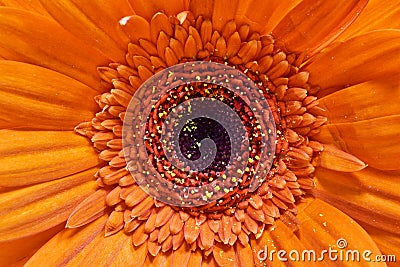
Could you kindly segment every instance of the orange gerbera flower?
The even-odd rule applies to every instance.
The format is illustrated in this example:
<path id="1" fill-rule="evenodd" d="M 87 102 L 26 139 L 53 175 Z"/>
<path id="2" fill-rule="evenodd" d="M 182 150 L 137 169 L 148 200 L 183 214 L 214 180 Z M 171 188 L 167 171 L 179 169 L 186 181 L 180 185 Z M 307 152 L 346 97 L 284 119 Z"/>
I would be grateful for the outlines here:
<path id="1" fill-rule="evenodd" d="M 384 266 L 400 256 L 400 196 L 398 192 L 400 137 L 400 74 L 400 8 L 396 0 L 337 0 L 251 1 L 175 0 L 171 1 L 139 0 L 91 1 L 72 0 L 58 1 L 34 0 L 27 2 L 0 0 L 0 132 L 1 138 L 0 155 L 0 265 L 53 266 L 170 266 L 300 266 L 325 265 Z M 230 143 L 221 137 L 222 129 L 213 140 L 221 153 L 218 163 L 197 172 L 174 166 L 166 156 L 161 131 L 167 116 L 182 102 L 193 97 L 219 99 L 238 114 L 249 137 L 244 168 L 235 170 L 236 176 L 227 178 L 223 159 Z M 199 120 L 192 123 L 181 143 L 188 159 L 200 150 L 192 149 L 188 138 L 205 136 L 197 128 L 219 129 L 215 122 Z M 131 126 L 133 110 L 139 106 L 149 110 L 151 114 L 140 129 L 124 134 L 127 126 Z M 170 200 L 179 192 L 175 188 L 190 187 L 199 205 L 173 204 Z M 149 173 L 143 168 L 153 165 L 161 182 L 156 187 Z M 346 252 L 361 252 L 360 260 L 346 260 Z M 164 84 L 142 89 L 163 76 L 167 79 Z M 325 256 L 321 251 L 335 249 L 339 258 Z M 196 189 L 213 185 L 214 190 L 196 194 Z M 216 182 L 228 180 L 236 186 L 225 188 Z M 248 101 L 255 95 L 265 100 L 265 107 L 257 101 Z M 151 106 L 147 101 L 155 94 L 162 94 Z M 193 68 L 186 72 L 174 72 L 182 66 Z M 216 68 L 208 71 L 201 66 L 205 62 Z M 161 87 L 176 83 L 166 94 Z M 224 86 L 212 81 L 223 76 Z M 253 181 L 260 181 L 256 188 L 251 187 Z M 242 157 L 236 157 L 234 163 L 242 162 Z M 254 88 L 245 86 L 248 80 Z"/>

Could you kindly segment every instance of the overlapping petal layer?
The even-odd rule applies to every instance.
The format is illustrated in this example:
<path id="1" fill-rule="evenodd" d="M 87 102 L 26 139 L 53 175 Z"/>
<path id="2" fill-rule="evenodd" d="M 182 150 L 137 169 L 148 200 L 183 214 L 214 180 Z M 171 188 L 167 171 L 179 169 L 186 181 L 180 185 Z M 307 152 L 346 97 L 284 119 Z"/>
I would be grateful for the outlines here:
<path id="1" fill-rule="evenodd" d="M 4 7 L 0 7 L 0 56 L 6 59 L 29 63 L 48 68 L 66 75 L 82 82 L 97 90 L 102 90 L 97 74 L 96 67 L 107 62 L 107 58 L 89 46 L 83 43 L 66 31 L 51 19 L 32 13 L 26 11 Z"/>
<path id="2" fill-rule="evenodd" d="M 99 162 L 97 154 L 88 144 L 86 139 L 76 135 L 72 132 L 48 131 L 22 131 L 0 130 L 0 155 L 2 159 L 0 162 L 0 186 L 9 187 L 24 186 L 54 180 L 81 172 L 96 166 Z"/>
<path id="3" fill-rule="evenodd" d="M 41 6 L 40 0 L 31 0 L 27 1 L 23 0 L 1 0 L 0 2 L 0 6 L 5 6 L 12 7 L 16 8 L 33 12 L 35 12 L 48 16 L 48 14 L 42 5 Z"/>
<path id="4" fill-rule="evenodd" d="M 399 140 L 400 128 L 400 115 L 394 115 L 355 122 L 341 123 L 333 123 L 320 127 L 321 132 L 312 138 L 324 143 L 333 143 L 340 147 L 345 151 L 350 153 L 356 156 L 368 165 L 381 170 L 395 170 L 399 169 L 398 164 L 400 144 Z"/>
<path id="5" fill-rule="evenodd" d="M 282 42 L 285 48 L 290 51 L 298 53 L 305 53 L 309 56 L 313 56 L 320 51 L 334 40 L 352 23 L 367 4 L 368 0 L 354 0 L 350 1 L 346 0 L 337 1 L 325 0 L 304 0 L 284 17 L 282 20 L 272 32 L 276 39 Z"/>
<path id="6" fill-rule="evenodd" d="M 0 111 L 0 128 L 5 129 L 21 128 L 39 130 L 72 130 L 80 121 L 92 118 L 95 107 L 95 103 L 92 99 L 97 94 L 95 90 L 69 77 L 48 69 L 34 65 L 22 63 L 14 61 L 0 60 L 0 104 L 2 108 Z"/>
<path id="7" fill-rule="evenodd" d="M 168 15 L 175 15 L 182 11 L 187 10 L 188 6 L 188 0 L 176 0 L 168 1 L 148 0 L 128 0 L 130 3 L 135 13 L 136 14 L 150 21 L 154 14 L 160 11 L 164 12 Z"/>
<path id="8" fill-rule="evenodd" d="M 369 167 L 363 171 L 350 173 L 344 173 L 327 170 L 323 168 L 317 168 L 316 175 L 316 188 L 312 191 L 315 196 L 328 202 L 347 214 L 365 225 L 369 225 L 393 234 L 397 234 L 400 230 L 400 199 L 397 186 L 400 176 L 400 171 L 380 171 Z"/>
<path id="9" fill-rule="evenodd" d="M 400 29 L 400 19 L 399 21 L 400 9 L 399 2 L 396 0 L 369 0 L 366 8 L 362 11 L 360 15 L 348 29 L 342 33 L 338 40 L 343 40 L 372 31 L 376 30 L 385 29 Z"/>
<path id="10" fill-rule="evenodd" d="M 129 3 L 125 0 L 112 1 L 94 1 L 89 5 L 85 5 L 86 1 L 78 0 L 72 0 L 70 1 L 41 1 L 42 4 L 55 20 L 59 22 L 64 28 L 89 45 L 95 48 L 107 56 L 111 61 L 120 62 L 125 62 L 125 51 L 128 40 L 122 40 L 116 26 L 121 18 L 128 15 L 132 15 L 133 11 L 130 7 Z"/>
<path id="11" fill-rule="evenodd" d="M 400 61 L 400 30 L 383 30 L 367 33 L 350 39 L 314 57 L 311 62 L 304 68 L 311 73 L 310 78 L 310 83 L 321 88 L 318 94 L 321 97 L 337 90 L 350 86 L 376 79 L 388 78 L 395 76 L 399 78 L 399 70 L 398 65 Z"/>
<path id="12" fill-rule="evenodd" d="M 96 184 L 92 177 L 93 170 L 89 170 L 62 179 L 18 189 L 2 194 L 0 198 L 0 203 L 2 208 L 0 212 L 2 219 L 0 223 L 0 241 L 6 241 L 20 238 L 42 232 L 63 223 L 77 204 L 96 189 Z"/>

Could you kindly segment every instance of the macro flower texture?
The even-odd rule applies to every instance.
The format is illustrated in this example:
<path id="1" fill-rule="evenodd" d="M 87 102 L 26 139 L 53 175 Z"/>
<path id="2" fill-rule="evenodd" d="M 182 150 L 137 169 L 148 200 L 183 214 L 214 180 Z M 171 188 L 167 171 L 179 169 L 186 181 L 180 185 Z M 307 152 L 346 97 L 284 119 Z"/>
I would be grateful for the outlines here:
<path id="1" fill-rule="evenodd" d="M 396 266 L 395 260 L 400 261 L 400 104 L 400 7 L 396 0 L 248 0 L 170 0 L 92 0 L 32 0 L 28 1 L 0 0 L 0 154 L 0 266 L 357 266 Z M 191 139 L 212 138 L 218 151 L 210 166 L 194 170 L 177 166 L 167 155 L 172 143 L 161 136 L 171 114 L 185 101 L 198 98 L 214 106 L 217 101 L 230 109 L 242 125 L 249 142 L 238 142 L 247 154 L 228 160 L 235 144 L 226 138 L 225 124 L 203 117 L 191 120 L 176 139 L 188 162 L 205 151 Z M 360 252 L 360 259 L 347 259 L 343 256 L 348 250 Z M 132 127 L 133 109 L 143 121 L 138 128 Z M 235 169 L 232 177 L 226 165 L 236 167 L 240 162 L 245 167 Z M 336 258 L 322 254 L 322 250 L 336 250 Z M 301 257 L 309 250 L 316 250 L 316 256 Z M 163 84 L 150 85 L 161 77 L 165 77 Z M 158 180 L 154 180 L 146 168 L 152 168 Z M 180 198 L 181 188 L 190 188 L 186 195 Z M 214 82 L 221 77 L 224 85 Z M 228 180 L 233 186 L 223 187 Z"/>

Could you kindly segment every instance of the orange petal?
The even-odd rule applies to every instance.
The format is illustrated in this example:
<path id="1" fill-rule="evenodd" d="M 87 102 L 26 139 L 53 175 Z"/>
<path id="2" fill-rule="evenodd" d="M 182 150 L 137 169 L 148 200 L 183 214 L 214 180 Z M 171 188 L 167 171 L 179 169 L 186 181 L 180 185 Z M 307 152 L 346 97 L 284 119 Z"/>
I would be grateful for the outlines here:
<path id="1" fill-rule="evenodd" d="M 316 187 L 313 191 L 314 195 L 333 205 L 353 218 L 364 224 L 373 226 L 391 233 L 397 234 L 400 230 L 400 198 L 398 192 L 400 173 L 399 171 L 380 171 L 372 168 L 368 168 L 360 172 L 348 173 L 344 173 L 327 170 L 323 168 L 317 168 L 315 175 Z"/>
<path id="2" fill-rule="evenodd" d="M 385 117 L 350 123 L 345 123 L 329 124 L 321 127 L 321 132 L 312 138 L 323 143 L 333 143 L 345 151 L 355 156 L 370 166 L 384 170 L 394 170 L 399 169 L 398 162 L 400 160 L 399 156 L 400 146 L 399 138 L 400 132 L 400 115 L 394 115 Z"/>
<path id="3" fill-rule="evenodd" d="M 168 36 L 172 36 L 173 32 L 173 29 L 168 17 L 166 14 L 159 12 L 155 14 L 154 15 L 151 20 L 150 25 L 151 38 L 153 42 L 153 43 L 157 43 L 157 40 L 160 33 L 162 31 Z"/>
<path id="4" fill-rule="evenodd" d="M 153 255 L 148 254 L 145 262 L 144 262 L 143 266 L 149 266 L 166 267 L 170 267 L 171 265 L 171 260 L 172 256 L 170 255 L 172 254 L 171 252 L 165 253 L 160 252 L 155 256 L 151 256 Z"/>
<path id="5" fill-rule="evenodd" d="M 237 258 L 236 257 L 234 248 L 232 246 L 226 245 L 220 243 L 216 243 L 213 250 L 213 255 L 215 260 L 219 266 L 238 266 Z"/>
<path id="6" fill-rule="evenodd" d="M 279 266 L 284 267 L 286 263 L 278 260 L 277 255 L 271 254 L 273 249 L 276 252 L 280 250 L 290 251 L 295 250 L 300 252 L 306 249 L 305 245 L 304 245 L 292 231 L 289 227 L 285 225 L 282 221 L 278 220 L 273 227 L 264 232 L 260 238 L 256 240 L 252 238 L 251 240 L 251 246 L 254 252 L 253 256 L 254 262 L 256 266 L 264 266 L 267 262 L 272 261 L 274 264 L 274 266 Z M 316 266 L 316 264 L 312 262 L 303 263 L 300 261 L 291 261 L 291 266 Z"/>
<path id="7" fill-rule="evenodd" d="M 125 240 L 125 244 L 122 245 L 117 256 L 112 260 L 111 266 L 117 267 L 122 266 L 127 266 L 130 264 L 135 263 L 135 266 L 143 266 L 148 251 L 147 248 L 147 243 L 141 246 L 137 247 L 135 247 L 132 243 L 132 238 L 129 238 Z"/>
<path id="8" fill-rule="evenodd" d="M 272 13 L 268 19 L 267 23 L 263 22 L 262 25 L 264 27 L 260 32 L 260 33 L 265 34 L 270 34 L 275 27 L 279 24 L 286 15 L 294 9 L 297 5 L 303 1 L 304 0 L 288 0 L 286 1 L 280 1 L 280 2 L 274 9 Z"/>
<path id="9" fill-rule="evenodd" d="M 2 119 L 0 123 L 0 128 L 19 128 L 21 127 L 33 129 L 62 130 L 71 130 L 79 123 L 86 120 L 90 120 L 93 116 L 92 110 L 96 110 L 96 103 L 92 100 L 97 93 L 89 87 L 69 77 L 48 69 L 28 64 L 12 61 L 0 60 L 0 104 L 2 108 L 0 112 Z"/>
<path id="10" fill-rule="evenodd" d="M 192 217 L 191 217 L 185 222 L 184 231 L 184 235 L 185 239 L 188 244 L 191 244 L 196 241 L 200 233 L 200 226 L 197 225 L 194 218 Z"/>
<path id="11" fill-rule="evenodd" d="M 235 1 L 229 0 L 217 0 L 219 1 L 214 1 L 213 7 L 212 20 L 212 25 L 215 30 L 221 31 L 227 22 L 234 19 L 238 4 L 240 5 L 241 1 L 233 0 Z"/>
<path id="12" fill-rule="evenodd" d="M 28 237 L 22 238 L 16 240 L 5 242 L 0 242 L 0 266 L 23 266 L 24 263 L 41 247 L 51 238 L 59 232 L 64 228 L 64 223 L 47 230 Z"/>
<path id="13" fill-rule="evenodd" d="M 300 53 L 306 51 L 308 56 L 314 55 L 328 45 L 342 33 L 354 20 L 367 4 L 368 0 L 342 0 L 338 1 L 330 0 L 321 1 L 309 0 L 304 0 L 285 16 L 272 32 L 276 39 L 283 43 L 283 44 L 288 51 Z"/>
<path id="14" fill-rule="evenodd" d="M 67 263 L 71 266 L 109 266 L 113 263 L 115 258 L 119 253 L 120 250 L 129 243 L 129 236 L 127 236 L 121 231 L 116 234 L 108 237 L 104 237 L 103 233 L 98 234 L 94 240 L 85 246 L 83 250 Z M 129 263 L 126 261 L 125 265 Z"/>
<path id="15" fill-rule="evenodd" d="M 58 179 L 88 169 L 97 165 L 99 161 L 97 155 L 89 145 L 89 142 L 83 137 L 77 135 L 72 132 L 60 132 L 20 131 L 0 130 L 0 154 L 2 158 L 0 162 L 0 186 L 9 187 L 27 185 Z"/>
<path id="16" fill-rule="evenodd" d="M 77 228 L 87 224 L 95 220 L 100 217 L 104 214 L 107 207 L 105 200 L 108 192 L 103 189 L 99 189 L 84 200 L 77 206 L 70 215 L 67 222 L 66 227 L 69 228 Z"/>
<path id="17" fill-rule="evenodd" d="M 205 222 L 199 227 L 201 228 L 200 235 L 200 239 L 203 246 L 205 250 L 206 250 L 210 249 L 213 245 L 214 243 L 214 239 L 215 235 L 212 231 L 207 222 Z"/>
<path id="18" fill-rule="evenodd" d="M 382 254 L 387 255 L 387 260 L 386 262 L 389 267 L 393 267 L 397 266 L 395 261 L 398 261 L 398 255 L 400 255 L 400 237 L 398 234 L 396 235 L 391 234 L 381 230 L 378 228 L 374 228 L 368 227 L 366 228 L 365 228 L 369 234 L 373 239 L 381 250 Z M 390 259 L 388 258 L 390 255 Z M 395 256 L 395 258 L 392 257 Z"/>
<path id="19" fill-rule="evenodd" d="M 328 95 L 320 99 L 319 100 L 319 106 L 327 111 L 323 115 L 329 118 L 329 122 L 333 123 L 352 122 L 400 114 L 400 105 L 398 105 L 398 100 L 400 97 L 400 80 L 395 77 L 391 79 L 374 80 L 355 85 Z"/>
<path id="20" fill-rule="evenodd" d="M 133 42 L 137 42 L 138 40 L 143 39 L 151 40 L 150 35 L 150 26 L 149 22 L 144 19 L 143 17 L 136 15 L 131 15 L 133 16 L 128 16 L 121 19 L 119 23 L 119 26 L 124 34 Z"/>
<path id="21" fill-rule="evenodd" d="M 130 3 L 136 14 L 143 17 L 149 21 L 155 13 L 161 11 L 165 13 L 169 16 L 178 14 L 182 11 L 187 10 L 188 6 L 188 0 L 173 0 L 169 1 L 147 0 L 129 0 Z"/>
<path id="22" fill-rule="evenodd" d="M 269 0 L 264 1 L 254 0 L 250 1 L 239 1 L 236 11 L 235 20 L 238 25 L 245 24 L 251 25 L 250 26 L 251 31 L 261 32 L 261 31 L 265 26 L 275 9 L 280 5 L 279 1 Z"/>
<path id="23" fill-rule="evenodd" d="M 348 172 L 352 172 L 359 171 L 367 167 L 367 165 L 352 155 L 345 152 L 331 145 L 323 145 L 323 150 L 319 155 L 317 164 L 322 167 L 333 170 L 337 171 Z"/>
<path id="24" fill-rule="evenodd" d="M 203 256 L 200 250 L 196 250 L 195 252 L 191 253 L 190 259 L 189 260 L 188 267 L 198 267 L 203 266 L 202 264 Z"/>
<path id="25" fill-rule="evenodd" d="M 328 250 L 330 246 L 334 249 L 340 251 L 358 250 L 360 253 L 360 262 L 351 262 L 351 266 L 387 266 L 383 263 L 371 262 L 362 261 L 362 253 L 366 250 L 372 251 L 372 255 L 376 255 L 380 254 L 380 250 L 366 231 L 349 217 L 340 211 L 328 204 L 318 199 L 308 199 L 303 203 L 298 206 L 299 210 L 298 217 L 300 221 L 299 239 L 309 249 L 314 249 L 319 252 L 324 249 Z M 347 246 L 342 250 L 338 246 L 338 240 L 346 240 Z"/>
<path id="26" fill-rule="evenodd" d="M 190 2 L 189 0 L 189 5 L 188 9 L 193 13 L 194 17 L 203 16 L 204 18 L 208 18 L 211 19 L 213 14 L 213 8 L 215 0 L 191 0 Z"/>
<path id="27" fill-rule="evenodd" d="M 257 240 L 250 239 L 254 253 L 253 257 L 258 265 L 262 266 L 273 259 L 274 266 L 286 266 L 287 263 L 279 260 L 276 253 L 280 250 L 287 252 L 284 256 L 292 266 L 321 266 L 320 262 L 327 262 L 330 267 L 327 252 L 324 256 L 324 261 L 301 261 L 302 252 L 307 252 L 311 250 L 315 251 L 316 259 L 320 257 L 323 250 L 331 249 L 340 251 L 337 246 L 337 241 L 342 238 L 347 241 L 349 250 L 357 249 L 361 253 L 365 250 L 370 250 L 375 255 L 380 254 L 379 249 L 367 233 L 356 223 L 350 218 L 338 210 L 323 201 L 316 199 L 307 199 L 298 205 L 299 211 L 297 218 L 300 220 L 300 229 L 296 234 L 291 231 L 289 227 L 279 220 L 276 223 L 269 231 L 265 231 L 261 238 Z M 361 260 L 360 262 L 352 261 L 350 266 L 385 266 L 384 264 L 379 265 L 375 262 L 366 262 Z M 296 254 L 291 253 L 292 250 L 299 252 L 299 260 L 294 261 L 290 260 L 290 256 L 296 258 Z"/>
<path id="28" fill-rule="evenodd" d="M 94 191 L 96 187 L 96 183 L 93 178 L 93 170 L 91 169 L 65 178 L 24 188 L 2 193 L 0 197 L 0 202 L 2 209 L 0 213 L 1 218 L 0 223 L 0 240 L 11 240 L 39 233 L 49 229 L 65 221 L 75 206 L 86 197 Z"/>
<path id="29" fill-rule="evenodd" d="M 20 9 L 38 13 L 44 15 L 49 16 L 49 15 L 40 2 L 40 0 L 20 1 L 22 0 L 0 0 L 0 6 L 6 6 Z"/>
<path id="30" fill-rule="evenodd" d="M 65 265 L 73 259 L 80 252 L 98 236 L 104 236 L 104 227 L 106 220 L 106 216 L 103 217 L 90 224 L 85 227 L 76 229 L 65 229 L 59 233 L 47 243 L 27 262 L 26 266 L 41 266 L 45 265 L 50 266 Z M 78 247 L 82 249 L 77 250 Z"/>
<path id="31" fill-rule="evenodd" d="M 384 29 L 400 29 L 400 22 L 399 18 L 400 8 L 399 2 L 396 0 L 369 0 L 369 1 L 366 7 L 361 13 L 360 15 L 348 29 L 343 32 L 343 33 L 338 39 L 343 40 L 348 39 L 356 35 L 360 35 L 367 32 L 375 30 Z"/>
<path id="32" fill-rule="evenodd" d="M 87 266 L 91 265 L 102 266 L 129 266 L 134 262 L 136 266 L 143 266 L 144 261 L 147 254 L 147 247 L 144 245 L 140 247 L 136 248 L 131 244 L 130 237 L 121 232 L 109 237 L 104 237 L 104 228 L 106 216 L 103 217 L 83 228 L 75 229 L 66 229 L 57 235 L 44 246 L 28 261 L 27 266 Z M 123 263 L 118 265 L 121 261 Z"/>
<path id="33" fill-rule="evenodd" d="M 14 60 L 39 65 L 59 72 L 76 79 L 100 91 L 104 89 L 100 84 L 100 80 L 97 73 L 97 66 L 105 65 L 109 60 L 94 49 L 81 42 L 65 30 L 55 22 L 45 17 L 21 10 L 9 8 L 0 8 L 0 56 L 10 60 Z"/>
<path id="34" fill-rule="evenodd" d="M 252 251 L 250 244 L 248 244 L 245 246 L 244 246 L 238 242 L 236 242 L 235 249 L 239 264 L 239 266 L 243 266 L 250 267 L 254 266 L 254 261 Z"/>
<path id="35" fill-rule="evenodd" d="M 173 250 L 172 258 L 172 262 L 171 267 L 186 267 L 188 264 L 191 254 L 190 245 L 186 244 L 183 244 L 180 248 L 174 251 Z"/>
<path id="36" fill-rule="evenodd" d="M 310 72 L 309 83 L 320 86 L 319 97 L 331 92 L 333 89 L 339 89 L 371 80 L 395 76 L 399 79 L 399 73 L 398 62 L 400 62 L 400 31 L 396 30 L 382 30 L 368 33 L 348 40 L 315 57 L 309 65 L 305 67 L 306 71 Z"/>
<path id="37" fill-rule="evenodd" d="M 118 21 L 123 17 L 133 13 L 130 6 L 126 0 L 106 1 L 94 1 L 90 4 L 83 0 L 57 1 L 45 1 L 41 0 L 42 4 L 58 23 L 67 30 L 86 43 L 95 48 L 107 56 L 110 60 L 123 63 L 125 60 L 125 52 L 127 43 L 123 42 L 118 35 L 117 28 Z"/>

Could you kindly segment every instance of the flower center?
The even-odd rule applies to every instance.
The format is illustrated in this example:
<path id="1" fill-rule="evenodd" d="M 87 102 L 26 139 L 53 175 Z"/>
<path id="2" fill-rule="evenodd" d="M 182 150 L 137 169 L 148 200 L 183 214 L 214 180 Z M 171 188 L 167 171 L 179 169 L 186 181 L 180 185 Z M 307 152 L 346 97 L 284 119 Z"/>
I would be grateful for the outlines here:
<path id="1" fill-rule="evenodd" d="M 243 73 L 231 67 L 213 62 L 198 61 L 179 64 L 159 72 L 143 84 L 136 92 L 128 108 L 124 123 L 124 145 L 125 157 L 132 175 L 144 191 L 161 201 L 176 206 L 192 207 L 191 210 L 214 211 L 209 207 L 231 208 L 258 188 L 265 179 L 272 164 L 275 151 L 275 126 L 272 113 L 262 91 Z"/>
<path id="2" fill-rule="evenodd" d="M 248 242 L 247 236 L 253 234 L 256 238 L 279 217 L 285 218 L 289 226 L 296 230 L 296 202 L 313 186 L 313 159 L 322 149 L 320 143 L 308 140 L 326 120 L 321 114 L 317 99 L 313 94 L 317 90 L 308 84 L 308 73 L 299 71 L 303 59 L 294 54 L 287 54 L 275 44 L 272 36 L 251 32 L 249 25 L 236 25 L 234 21 L 228 22 L 222 30 L 213 30 L 211 21 L 187 13 L 183 21 L 158 12 L 153 18 L 151 38 L 136 38 L 128 45 L 127 64 L 113 62 L 107 67 L 99 67 L 99 73 L 104 82 L 108 83 L 111 91 L 95 97 L 101 111 L 89 122 L 82 123 L 75 128 L 77 132 L 90 138 L 105 164 L 95 175 L 100 188 L 107 191 L 106 202 L 111 212 L 106 228 L 108 235 L 123 229 L 127 233 L 131 233 L 135 247 L 147 241 L 151 255 L 177 248 L 185 241 L 206 251 L 211 251 L 214 241 L 233 245 L 238 239 L 243 245 Z M 211 240 L 195 242 L 200 232 L 204 231 Z M 157 21 L 170 22 L 158 26 Z"/>

